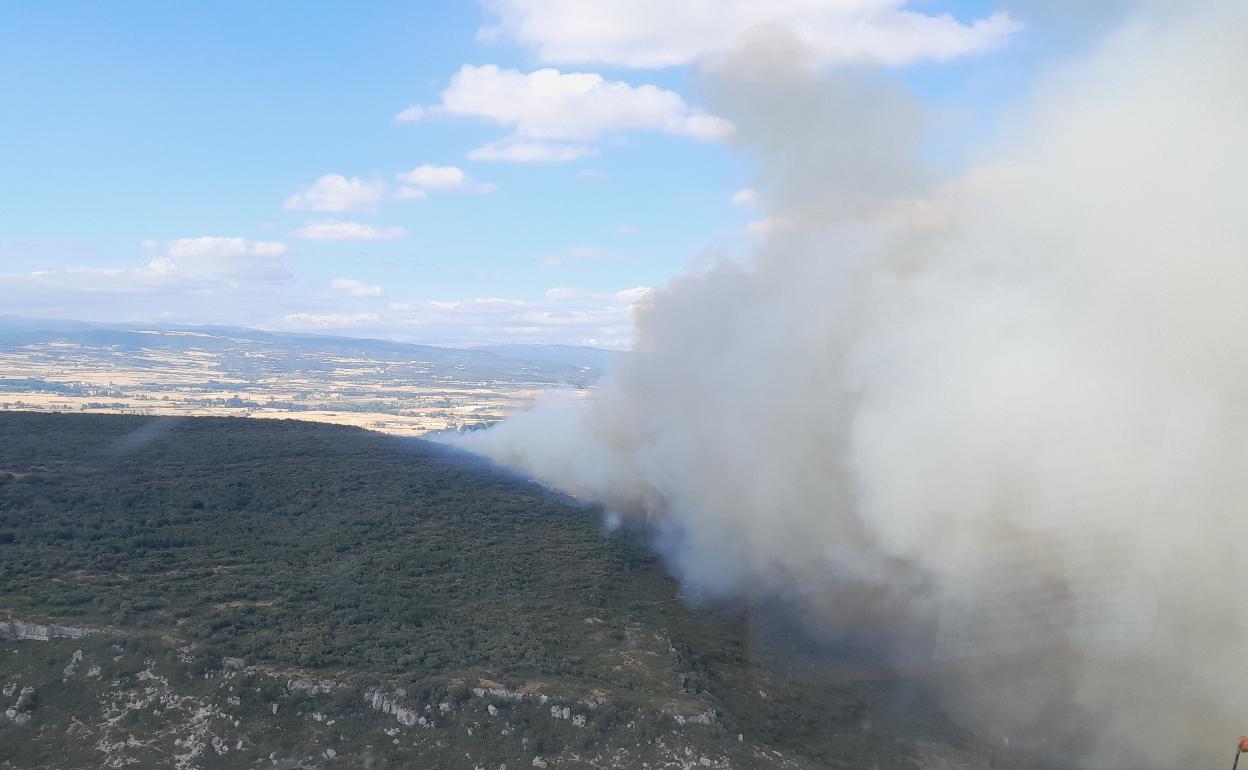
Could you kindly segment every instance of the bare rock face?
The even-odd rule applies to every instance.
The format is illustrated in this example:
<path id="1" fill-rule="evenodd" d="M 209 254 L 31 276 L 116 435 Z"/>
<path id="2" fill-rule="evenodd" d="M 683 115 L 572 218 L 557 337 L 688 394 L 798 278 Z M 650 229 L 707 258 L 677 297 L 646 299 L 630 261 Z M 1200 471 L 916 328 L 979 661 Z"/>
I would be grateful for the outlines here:
<path id="1" fill-rule="evenodd" d="M 67 677 L 75 674 L 83 657 L 83 652 L 80 648 L 73 653 L 70 663 L 63 669 L 63 675 Z"/>
<path id="2" fill-rule="evenodd" d="M 302 680 L 290 679 L 287 684 L 287 689 L 292 693 L 296 692 L 309 696 L 332 693 L 339 685 L 334 682 L 326 680 Z M 237 661 L 241 659 L 228 659 Z"/>
<path id="3" fill-rule="evenodd" d="M 405 726 L 412 726 L 418 724 L 422 726 L 427 726 L 431 723 L 415 709 L 403 705 L 399 699 L 405 696 L 401 690 L 389 695 L 380 689 L 374 688 L 366 692 L 365 699 L 370 708 L 394 716 L 399 723 Z"/>
<path id="4" fill-rule="evenodd" d="M 30 624 L 19 621 L 2 621 L 0 625 L 0 639 L 16 639 L 40 641 L 48 641 L 55 638 L 82 638 L 97 632 L 92 629 L 68 627 L 63 626 Z"/>
<path id="5" fill-rule="evenodd" d="M 35 689 L 32 687 L 24 687 L 13 707 L 19 712 L 28 711 L 33 707 L 35 700 Z"/>
<path id="6" fill-rule="evenodd" d="M 13 704 L 4 711 L 4 716 L 18 725 L 28 722 L 31 718 L 31 712 L 36 704 L 35 689 L 31 687 L 24 687 Z M 11 695 L 14 689 L 6 687 L 4 691 L 6 695 Z"/>

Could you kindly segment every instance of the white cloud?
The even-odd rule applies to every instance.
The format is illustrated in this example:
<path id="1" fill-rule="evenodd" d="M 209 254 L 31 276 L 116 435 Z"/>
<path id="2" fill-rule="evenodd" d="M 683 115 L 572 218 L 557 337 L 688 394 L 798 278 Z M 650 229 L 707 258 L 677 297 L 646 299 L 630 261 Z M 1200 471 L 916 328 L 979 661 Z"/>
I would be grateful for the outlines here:
<path id="1" fill-rule="evenodd" d="M 653 295 L 656 289 L 646 286 L 640 286 L 632 288 L 609 293 L 593 292 L 574 288 L 562 287 L 551 288 L 545 293 L 545 297 L 550 300 L 590 300 L 625 303 L 630 305 L 649 300 Z"/>
<path id="2" fill-rule="evenodd" d="M 288 210 L 307 210 L 327 212 L 343 212 L 361 209 L 373 209 L 385 195 L 386 190 L 384 180 L 365 181 L 357 177 L 348 178 L 332 172 L 321 177 L 312 184 L 301 189 L 287 198 L 281 207 Z"/>
<path id="3" fill-rule="evenodd" d="M 426 189 L 460 189 L 467 183 L 467 176 L 463 170 L 454 166 L 437 166 L 430 164 L 425 164 L 409 171 L 396 174 L 400 180 Z"/>
<path id="4" fill-rule="evenodd" d="M 757 200 L 757 194 L 755 188 L 747 187 L 736 192 L 730 199 L 730 203 L 735 206 L 752 206 L 756 204 Z"/>
<path id="5" fill-rule="evenodd" d="M 417 122 L 425 116 L 425 110 L 418 105 L 413 105 L 404 109 L 397 114 L 394 119 L 397 123 Z"/>
<path id="6" fill-rule="evenodd" d="M 633 306 L 648 300 L 651 290 L 647 286 L 616 292 L 591 292 L 569 288 L 550 289 L 541 301 L 526 301 L 504 298 L 481 298 L 451 301 L 438 301 L 390 304 L 391 311 L 398 314 L 406 326 L 419 328 L 424 336 L 438 336 L 461 340 L 494 340 L 501 333 L 517 341 L 577 344 L 591 344 L 604 347 L 625 348 L 631 343 Z"/>
<path id="7" fill-rule="evenodd" d="M 656 291 L 654 287 L 643 286 L 639 286 L 631 289 L 622 290 L 615 293 L 614 296 L 617 300 L 633 304 L 650 301 L 653 297 Z"/>
<path id="8" fill-rule="evenodd" d="M 631 225 L 620 225 L 616 227 L 616 232 L 621 235 L 632 235 L 639 232 L 639 228 Z"/>
<path id="9" fill-rule="evenodd" d="M 562 287 L 557 287 L 548 290 L 545 294 L 546 298 L 552 300 L 577 300 L 589 297 L 589 293 L 582 290 Z"/>
<path id="10" fill-rule="evenodd" d="M 99 320 L 129 320 L 139 318 L 178 318 L 182 320 L 201 320 L 210 312 L 216 320 L 224 320 L 234 307 L 255 308 L 258 295 L 272 300 L 280 296 L 275 287 L 290 282 L 293 277 L 286 263 L 288 248 L 281 243 L 232 237 L 191 237 L 166 242 L 146 241 L 141 245 L 149 254 L 146 260 L 127 266 L 72 266 L 18 273 L 0 273 L 0 295 L 5 297 L 8 312 L 67 318 L 87 318 Z"/>
<path id="11" fill-rule="evenodd" d="M 281 256 L 287 252 L 287 247 L 279 242 L 263 241 L 251 241 L 238 237 L 195 237 L 182 238 L 163 244 L 152 240 L 144 241 L 142 245 L 145 249 L 163 251 L 170 257 L 179 258 L 231 258 L 245 256 Z"/>
<path id="12" fill-rule="evenodd" d="M 292 232 L 291 237 L 314 240 L 390 240 L 404 237 L 408 234 L 402 227 L 392 226 L 375 226 L 353 221 L 322 220 L 305 222 L 305 226 Z"/>
<path id="13" fill-rule="evenodd" d="M 595 152 L 588 144 L 605 134 L 627 131 L 655 131 L 703 140 L 721 139 L 733 133 L 732 123 L 688 106 L 677 93 L 651 85 L 634 86 L 621 81 L 609 81 L 595 73 L 565 73 L 550 68 L 527 73 L 491 65 L 465 65 L 453 76 L 438 105 L 422 108 L 413 116 L 448 115 L 486 120 L 513 129 L 512 135 L 474 150 L 469 156 L 477 160 L 550 161 L 572 161 Z"/>
<path id="14" fill-rule="evenodd" d="M 328 313 L 323 314 L 311 313 L 295 313 L 283 316 L 283 323 L 288 326 L 323 328 L 352 326 L 379 322 L 379 316 L 374 313 L 364 313 L 350 314 Z"/>
<path id="15" fill-rule="evenodd" d="M 942 61 L 1001 48 L 1020 25 L 1003 12 L 965 23 L 947 13 L 934 15 L 906 9 L 907 0 L 715 0 L 631 0 L 625 4 L 614 0 L 489 0 L 488 5 L 498 23 L 481 31 L 482 38 L 508 36 L 532 48 L 542 62 L 569 64 L 599 63 L 645 68 L 685 65 L 727 52 L 751 29 L 761 25 L 784 25 L 793 29 L 819 64 L 866 61 L 903 65 L 922 60 Z"/>
<path id="16" fill-rule="evenodd" d="M 423 197 L 426 190 L 459 190 L 475 192 L 493 192 L 496 188 L 496 184 L 478 182 L 471 179 L 466 172 L 455 166 L 439 166 L 431 164 L 424 164 L 408 171 L 397 173 L 396 177 L 407 185 L 399 193 L 403 198 L 403 190 L 421 194 L 414 197 Z"/>
<path id="17" fill-rule="evenodd" d="M 378 298 L 385 297 L 386 293 L 383 287 L 379 285 L 367 284 L 358 280 L 349 278 L 336 278 L 330 282 L 330 288 L 336 292 L 359 298 Z"/>
<path id="18" fill-rule="evenodd" d="M 633 306 L 646 300 L 650 289 L 641 287 L 614 292 L 594 292 L 568 288 L 555 289 L 534 299 L 492 297 L 435 301 L 384 303 L 385 288 L 355 278 L 339 277 L 329 282 L 326 291 L 302 293 L 286 264 L 290 251 L 281 243 L 235 238 L 202 237 L 143 243 L 149 255 L 130 266 L 70 267 L 21 273 L 0 273 L 0 295 L 9 300 L 6 311 L 30 316 L 140 322 L 217 323 L 268 328 L 343 329 L 345 333 L 380 335 L 392 338 L 455 343 L 537 342 L 627 348 L 631 343 Z M 369 312 L 357 312 L 365 301 Z"/>
<path id="19" fill-rule="evenodd" d="M 469 159 L 478 161 L 529 162 L 571 162 L 582 158 L 597 156 L 599 151 L 591 147 L 544 142 L 528 141 L 513 136 L 503 140 L 495 141 L 469 151 L 468 155 Z"/>
<path id="20" fill-rule="evenodd" d="M 121 271 L 121 274 L 140 284 L 147 283 L 153 284 L 231 282 L 279 282 L 291 278 L 284 259 L 289 249 L 283 244 L 270 241 L 252 241 L 238 237 L 194 237 L 177 239 L 166 243 L 144 241 L 143 247 L 156 255 L 144 266 Z"/>

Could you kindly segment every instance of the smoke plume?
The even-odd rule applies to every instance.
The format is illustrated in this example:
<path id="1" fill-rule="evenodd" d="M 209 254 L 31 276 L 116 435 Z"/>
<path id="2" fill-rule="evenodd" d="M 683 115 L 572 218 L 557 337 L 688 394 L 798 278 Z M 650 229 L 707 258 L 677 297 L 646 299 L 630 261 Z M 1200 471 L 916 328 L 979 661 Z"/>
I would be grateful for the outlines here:
<path id="1" fill-rule="evenodd" d="M 821 72 L 805 65 L 796 40 L 782 29 L 760 29 L 703 78 L 710 108 L 734 121 L 741 150 L 758 161 L 760 197 L 768 202 L 767 237 L 750 259 L 694 268 L 659 292 L 637 316 L 638 349 L 589 400 L 553 399 L 494 428 L 461 438 L 465 447 L 656 529 L 681 579 L 709 594 L 795 600 L 817 625 L 907 624 L 935 619 L 934 661 L 992 660 L 1002 674 L 949 688 L 949 706 L 1001 741 L 1031 730 L 1054 746 L 1079 728 L 1092 740 L 1072 764 L 1157 767 L 1219 762 L 1248 722 L 1248 568 L 1239 558 L 1248 537 L 1248 110 L 1248 6 L 1234 1 L 1143 6 L 1089 52 L 1049 69 L 964 173 L 940 180 L 921 163 L 924 113 L 893 75 L 864 68 Z M 1041 686 L 1023 686 L 1013 661 L 1056 652 Z"/>

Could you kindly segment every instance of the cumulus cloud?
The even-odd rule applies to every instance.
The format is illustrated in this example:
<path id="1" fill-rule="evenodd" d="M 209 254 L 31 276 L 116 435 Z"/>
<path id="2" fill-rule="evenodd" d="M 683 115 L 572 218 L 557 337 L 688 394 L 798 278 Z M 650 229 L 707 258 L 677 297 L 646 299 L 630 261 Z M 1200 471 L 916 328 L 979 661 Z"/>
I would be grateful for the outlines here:
<path id="1" fill-rule="evenodd" d="M 486 342 L 497 339 L 500 332 L 516 342 L 578 344 L 625 349 L 631 344 L 633 311 L 649 299 L 648 288 L 641 287 L 617 292 L 592 292 L 566 288 L 551 289 L 540 302 L 505 298 L 477 298 L 464 300 L 393 303 L 389 308 L 400 316 L 402 324 L 410 330 L 420 330 L 423 337 Z"/>
<path id="2" fill-rule="evenodd" d="M 387 295 L 382 285 L 368 284 L 355 279 L 347 278 L 336 278 L 330 282 L 330 288 L 336 292 L 358 298 L 381 298 Z"/>
<path id="3" fill-rule="evenodd" d="M 308 186 L 302 188 L 287 198 L 282 204 L 282 208 L 288 210 L 307 210 L 323 212 L 344 212 L 362 209 L 374 209 L 379 201 L 384 198 L 386 191 L 385 183 L 381 180 L 366 181 L 356 177 L 348 178 L 340 174 L 332 173 L 324 175 Z"/>
<path id="4" fill-rule="evenodd" d="M 396 226 L 376 226 L 353 221 L 329 220 L 307 221 L 304 226 L 292 232 L 291 237 L 313 240 L 359 240 L 370 241 L 399 239 L 406 236 L 407 232 L 404 228 Z"/>
<path id="5" fill-rule="evenodd" d="M 479 161 L 494 161 L 524 163 L 562 163 L 575 161 L 583 158 L 597 156 L 600 152 L 595 148 L 581 145 L 561 144 L 527 140 L 515 137 L 490 142 L 468 152 L 469 159 Z"/>
<path id="6" fill-rule="evenodd" d="M 765 230 L 753 260 L 692 271 L 651 296 L 638 314 L 637 350 L 581 409 L 555 403 L 461 440 L 464 445 L 654 528 L 682 579 L 705 592 L 796 604 L 814 627 L 833 636 L 868 632 L 878 652 L 968 663 L 971 674 L 943 690 L 946 706 L 999 745 L 1051 753 L 1045 766 L 1164 768 L 1215 765 L 1243 726 L 1244 698 L 1238 673 L 1248 668 L 1248 574 L 1238 566 L 1247 539 L 1248 314 L 1244 310 L 1248 240 L 1241 190 L 1248 173 L 1248 49 L 1242 44 L 1248 9 L 1241 1 L 1148 4 L 1091 53 L 1050 71 L 997 142 L 980 150 L 988 162 L 936 186 L 920 162 L 922 114 L 895 79 L 863 70 L 824 73 L 760 56 L 726 64 L 710 84 L 710 105 L 736 120 L 740 145 L 758 161 L 773 217 L 788 225 Z M 752 51 L 796 51 L 791 37 L 775 31 L 775 44 Z M 547 3 L 576 17 L 578 4 Z"/>
<path id="7" fill-rule="evenodd" d="M 6 298 L 8 312 L 108 320 L 169 317 L 197 321 L 196 311 L 210 310 L 213 317 L 221 318 L 233 303 L 249 304 L 247 298 L 260 293 L 273 293 L 276 288 L 294 280 L 286 260 L 289 255 L 286 245 L 271 241 L 254 241 L 239 237 L 188 237 L 166 242 L 146 241 L 141 245 L 149 255 L 144 262 L 127 266 L 78 266 L 13 273 L 0 273 L 0 291 Z"/>
<path id="8" fill-rule="evenodd" d="M 283 325 L 296 328 L 321 328 L 348 327 L 379 322 L 379 316 L 374 313 L 361 313 L 351 314 L 329 313 L 320 314 L 316 313 L 294 313 L 283 316 Z"/>
<path id="9" fill-rule="evenodd" d="M 423 119 L 426 113 L 424 108 L 418 105 L 412 105 L 402 110 L 396 114 L 394 120 L 398 123 L 404 123 L 417 122 Z"/>
<path id="10" fill-rule="evenodd" d="M 868 62 L 902 65 L 924 60 L 942 61 L 993 50 L 1003 46 L 1019 25 L 1002 12 L 965 23 L 948 14 L 933 15 L 907 9 L 905 0 L 785 0 L 781 2 L 758 2 L 754 0 L 634 0 L 625 4 L 608 0 L 491 0 L 486 4 L 498 21 L 479 33 L 485 39 L 507 36 L 533 48 L 541 61 L 559 64 L 599 63 L 646 69 L 690 64 L 730 51 L 744 35 L 764 25 L 785 25 L 797 30 L 817 63 Z"/>
<path id="11" fill-rule="evenodd" d="M 472 151 L 472 159 L 544 162 L 575 160 L 594 152 L 588 144 L 606 134 L 630 131 L 653 131 L 705 140 L 723 139 L 733 133 L 730 122 L 688 106 L 677 93 L 650 85 L 633 86 L 622 81 L 610 81 L 595 73 L 565 73 L 550 68 L 527 73 L 491 65 L 465 65 L 453 76 L 448 87 L 441 93 L 441 103 L 415 112 L 422 117 L 444 115 L 482 119 L 513 129 L 512 135 Z"/>
<path id="12" fill-rule="evenodd" d="M 431 164 L 424 164 L 408 171 L 397 173 L 396 177 L 406 185 L 400 192 L 401 197 L 424 197 L 428 190 L 456 190 L 486 193 L 494 191 L 497 185 L 487 182 L 478 182 L 470 178 L 468 174 L 457 166 L 439 166 Z"/>
<path id="13" fill-rule="evenodd" d="M 34 284 L 58 285 L 64 288 L 88 291 L 112 291 L 141 292 L 180 288 L 284 282 L 293 278 L 286 265 L 287 247 L 279 242 L 250 240 L 239 237 L 189 237 L 166 242 L 145 241 L 142 247 L 153 255 L 144 265 L 126 268 L 81 267 L 38 271 L 24 274 L 24 279 Z M 22 277 L 9 275 L 8 279 L 17 280 Z"/>
<path id="14" fill-rule="evenodd" d="M 545 294 L 547 299 L 556 300 L 591 300 L 624 303 L 631 305 L 646 301 L 652 296 L 655 290 L 653 287 L 641 286 L 609 293 L 593 292 L 575 288 L 563 287 L 556 287 L 548 290 Z"/>
<path id="15" fill-rule="evenodd" d="M 303 293 L 289 267 L 290 251 L 283 243 L 228 237 L 196 237 L 141 244 L 148 256 L 130 266 L 86 266 L 13 273 L 0 272 L 0 295 L 7 297 L 6 312 L 24 315 L 106 321 L 216 323 L 297 329 L 340 329 L 425 342 L 494 344 L 504 340 L 525 343 L 577 344 L 626 349 L 631 345 L 634 310 L 650 300 L 648 287 L 609 292 L 556 288 L 535 299 L 496 297 L 433 301 L 377 303 L 388 295 L 384 286 L 345 276 L 333 278 L 321 292 Z M 332 237 L 347 237 L 359 223 L 334 223 L 338 229 Z"/>

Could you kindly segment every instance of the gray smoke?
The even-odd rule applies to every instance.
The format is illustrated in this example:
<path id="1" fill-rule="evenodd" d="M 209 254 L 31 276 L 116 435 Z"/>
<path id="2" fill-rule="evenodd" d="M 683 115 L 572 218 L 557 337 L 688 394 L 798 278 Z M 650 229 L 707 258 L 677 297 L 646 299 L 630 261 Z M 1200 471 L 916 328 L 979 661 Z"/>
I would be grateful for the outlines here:
<path id="1" fill-rule="evenodd" d="M 1089 53 L 1051 69 L 969 169 L 955 179 L 934 179 L 917 158 L 924 114 L 892 76 L 862 69 L 820 74 L 803 65 L 796 41 L 781 29 L 762 29 L 704 79 L 711 109 L 734 120 L 741 149 L 758 160 L 760 189 L 771 207 L 766 241 L 749 260 L 692 270 L 658 293 L 637 318 L 638 350 L 590 400 L 556 399 L 461 441 L 465 447 L 656 528 L 682 579 L 708 593 L 798 600 L 816 624 L 937 622 L 936 661 L 1013 660 L 1048 654 L 1043 687 L 1021 681 L 1018 666 L 949 687 L 949 703 L 978 728 L 1003 740 L 1030 731 L 1061 737 L 1075 714 L 1096 739 L 1075 761 L 1093 767 L 1221 763 L 1248 720 L 1248 565 L 1237 561 L 1248 538 L 1248 296 L 1248 6 L 1236 1 L 1141 9 Z"/>

